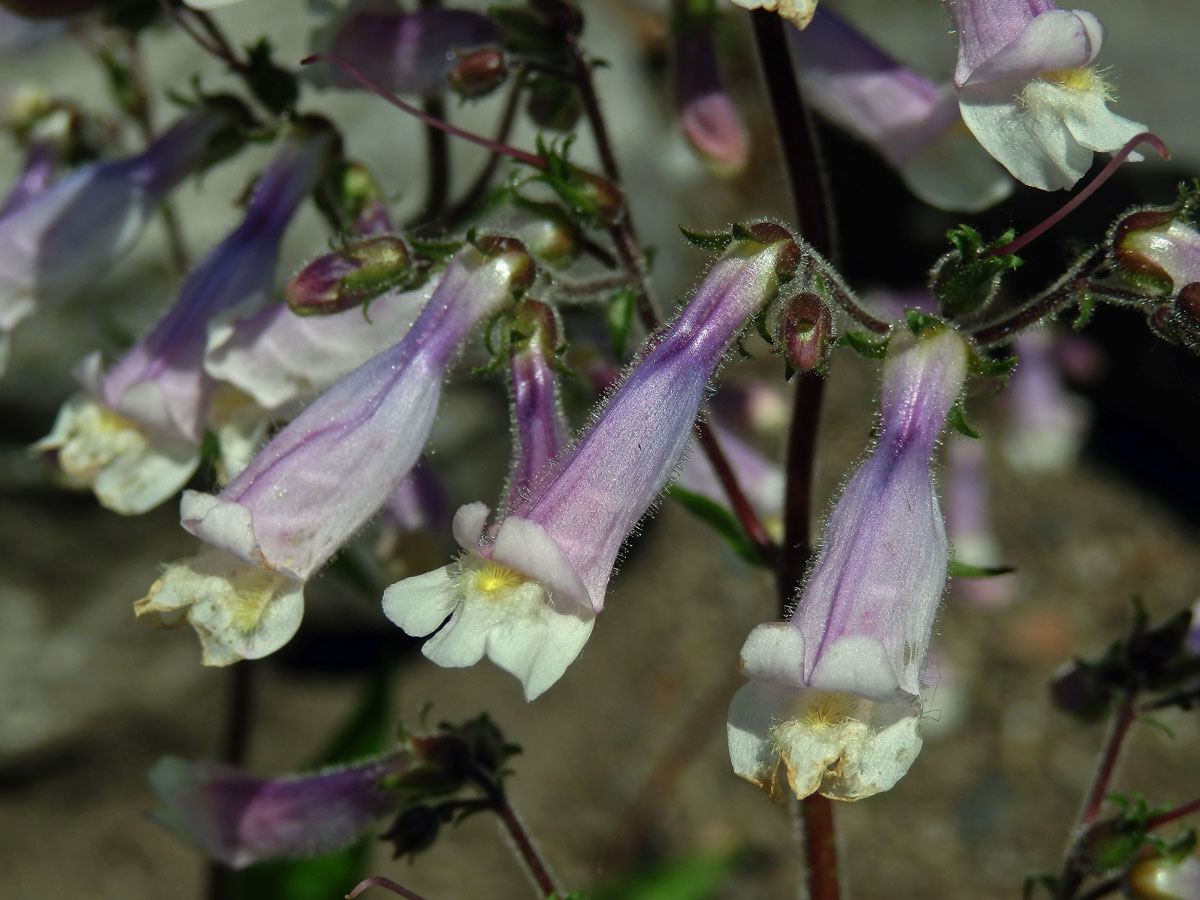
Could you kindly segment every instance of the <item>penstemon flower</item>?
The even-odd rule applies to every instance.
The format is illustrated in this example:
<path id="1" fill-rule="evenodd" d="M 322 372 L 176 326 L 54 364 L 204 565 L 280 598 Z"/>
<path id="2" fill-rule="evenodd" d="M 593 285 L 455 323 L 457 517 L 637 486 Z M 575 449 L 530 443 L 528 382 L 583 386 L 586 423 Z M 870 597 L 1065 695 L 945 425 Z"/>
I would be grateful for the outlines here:
<path id="1" fill-rule="evenodd" d="M 149 780 L 162 805 L 151 817 L 210 857 L 236 869 L 262 861 L 308 856 L 336 850 L 354 841 L 379 818 L 398 809 L 403 799 L 400 792 L 386 790 L 381 784 L 410 770 L 415 765 L 412 752 L 401 750 L 368 761 L 317 773 L 268 778 L 227 766 L 168 757 L 160 760 L 149 772 Z"/>
<path id="2" fill-rule="evenodd" d="M 34 446 L 36 450 L 58 449 L 60 463 L 69 476 L 91 485 L 100 501 L 109 508 L 128 515 L 144 512 L 176 494 L 198 466 L 205 430 L 211 427 L 232 446 L 230 461 L 243 458 L 256 438 L 260 416 L 249 401 L 221 386 L 203 369 L 208 323 L 215 314 L 236 307 L 256 307 L 264 302 L 272 289 L 280 244 L 293 214 L 321 177 L 334 148 L 335 134 L 322 119 L 303 121 L 286 140 L 262 179 L 243 222 L 194 269 L 168 313 L 105 375 L 97 353 L 85 360 L 78 373 L 87 392 L 70 400 L 61 412 L 50 435 Z"/>
<path id="3" fill-rule="evenodd" d="M 38 306 L 66 300 L 96 280 L 133 247 L 159 203 L 184 178 L 225 155 L 237 147 L 232 135 L 249 116 L 240 102 L 231 98 L 213 97 L 186 115 L 139 156 L 85 166 L 23 202 L 0 220 L 0 374 L 6 361 L 9 334 L 17 324 L 34 313 Z"/>
<path id="4" fill-rule="evenodd" d="M 976 212 L 998 203 L 1012 192 L 1013 182 L 963 126 L 952 84 L 936 85 L 894 60 L 837 16 L 821 7 L 805 30 L 788 29 L 794 67 L 807 99 L 823 115 L 870 145 L 893 167 L 917 197 L 934 206 L 950 210 Z"/>
<path id="5" fill-rule="evenodd" d="M 855 800 L 889 789 L 904 775 L 922 747 L 918 729 L 922 670 L 936 612 L 945 587 L 948 551 L 944 525 L 930 475 L 931 454 L 946 417 L 963 387 L 969 354 L 964 340 L 951 328 L 936 324 L 893 337 L 884 366 L 879 437 L 874 451 L 848 481 L 828 521 L 819 555 L 789 620 L 756 626 L 741 649 L 741 670 L 751 680 L 736 693 L 728 716 L 728 745 L 734 772 L 778 796 L 787 786 L 800 798 L 816 792 L 838 799 Z"/>
<path id="6" fill-rule="evenodd" d="M 344 377 L 281 431 L 219 495 L 186 491 L 180 508 L 184 527 L 214 547 L 197 557 L 170 565 L 134 610 L 161 625 L 179 624 L 186 617 L 200 636 L 206 665 L 224 665 L 269 654 L 289 640 L 301 622 L 304 584 L 389 498 L 417 461 L 437 410 L 442 380 L 457 348 L 480 320 L 499 309 L 530 282 L 533 266 L 521 245 L 511 239 L 486 237 L 460 251 L 451 262 L 429 302 L 403 340 Z"/>
<path id="7" fill-rule="evenodd" d="M 1023 183 L 1045 190 L 1070 189 L 1091 165 L 1094 151 L 1111 152 L 1119 149 L 1146 127 L 1117 115 L 1107 107 L 1112 87 L 1091 64 L 1099 52 L 1106 32 L 1099 21 L 1090 11 L 1057 9 L 1052 0 L 944 0 L 958 34 L 958 56 L 954 79 L 963 120 L 985 149 Z"/>
<path id="8" fill-rule="evenodd" d="M 670 480 L 691 435 L 693 423 L 710 379 L 748 319 L 776 296 L 781 275 L 790 275 L 798 263 L 796 245 L 784 228 L 766 223 L 750 227 L 750 236 L 735 242 L 715 264 L 695 295 L 671 325 L 656 334 L 580 440 L 537 479 L 526 496 L 516 501 L 484 536 L 488 508 L 478 501 L 458 509 L 452 529 L 464 552 L 454 564 L 392 585 L 384 594 L 384 612 L 411 636 L 435 635 L 423 645 L 423 654 L 441 666 L 472 666 L 485 655 L 522 682 L 526 699 L 534 699 L 558 680 L 583 647 L 600 612 L 620 545 Z"/>

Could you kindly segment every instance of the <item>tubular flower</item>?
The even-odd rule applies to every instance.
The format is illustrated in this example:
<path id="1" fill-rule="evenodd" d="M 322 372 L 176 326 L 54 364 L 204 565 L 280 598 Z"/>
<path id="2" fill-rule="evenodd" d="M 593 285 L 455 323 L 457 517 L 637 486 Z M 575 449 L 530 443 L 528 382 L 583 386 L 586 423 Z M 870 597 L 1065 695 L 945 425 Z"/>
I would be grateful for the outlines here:
<path id="1" fill-rule="evenodd" d="M 936 85 L 886 55 L 847 23 L 821 8 L 806 30 L 788 29 L 794 67 L 806 97 L 821 114 L 871 146 L 893 167 L 916 196 L 935 207 L 972 213 L 990 207 L 1010 194 L 1014 184 L 963 126 L 952 84 Z"/>
<path id="2" fill-rule="evenodd" d="M 963 120 L 985 149 L 1021 182 L 1045 190 L 1070 189 L 1090 167 L 1094 151 L 1111 152 L 1120 149 L 1146 126 L 1118 116 L 1107 107 L 1112 88 L 1091 64 L 1099 52 L 1106 32 L 1096 16 L 1084 10 L 1058 10 L 1052 0 L 944 0 L 958 34 L 958 56 L 954 79 Z"/>
<path id="3" fill-rule="evenodd" d="M 170 565 L 134 610 L 161 625 L 177 625 L 186 617 L 200 635 L 206 665 L 222 665 L 271 653 L 292 638 L 303 614 L 303 585 L 389 498 L 416 462 L 430 430 L 440 395 L 441 383 L 457 347 L 479 321 L 510 300 L 513 291 L 522 289 L 533 274 L 529 257 L 515 240 L 483 237 L 478 248 L 469 244 L 453 258 L 432 298 L 403 340 L 341 379 L 278 434 L 218 496 L 186 491 L 181 506 L 183 527 L 213 546 L 200 556 Z"/>
<path id="4" fill-rule="evenodd" d="M 400 792 L 384 790 L 380 783 L 413 767 L 413 755 L 405 749 L 366 762 L 316 773 L 273 778 L 257 776 L 236 768 L 169 757 L 161 759 L 148 773 L 151 785 L 164 807 L 151 816 L 186 842 L 194 845 L 208 856 L 236 869 L 259 862 L 307 856 L 336 850 L 356 840 L 377 819 L 399 808 L 403 799 Z"/>
<path id="5" fill-rule="evenodd" d="M 888 789 L 905 774 L 921 748 L 918 726 L 922 669 L 935 615 L 945 587 L 948 551 L 944 525 L 930 475 L 931 454 L 946 416 L 961 391 L 967 370 L 968 347 L 954 330 L 935 324 L 914 337 L 907 333 L 893 338 L 884 364 L 879 439 L 873 452 L 851 477 L 829 518 L 819 555 L 790 620 L 756 626 L 741 649 L 741 670 L 750 680 L 734 697 L 728 719 L 728 745 L 734 771 L 778 797 L 787 785 L 799 798 L 818 792 L 835 799 L 856 800 Z"/>
<path id="6" fill-rule="evenodd" d="M 537 697 L 557 680 L 582 649 L 600 612 L 620 545 L 666 485 L 686 447 L 708 383 L 747 319 L 775 297 L 781 272 L 790 274 L 797 264 L 796 244 L 782 227 L 764 224 L 750 227 L 755 239 L 737 240 L 715 264 L 689 304 L 671 324 L 655 336 L 575 446 L 559 457 L 483 536 L 489 509 L 482 503 L 467 504 L 455 515 L 453 532 L 464 553 L 450 566 L 393 584 L 384 594 L 384 614 L 412 636 L 435 635 L 423 645 L 423 653 L 440 666 L 471 666 L 485 656 L 521 680 L 527 700 Z"/>
<path id="7" fill-rule="evenodd" d="M 85 166 L 17 206 L 0 220 L 0 373 L 6 358 L 9 332 L 40 305 L 65 301 L 101 276 L 135 244 L 158 204 L 182 179 L 231 151 L 231 130 L 245 118 L 244 106 L 231 99 L 215 98 L 187 114 L 141 155 L 112 162 Z"/>
<path id="8" fill-rule="evenodd" d="M 232 423 L 236 430 L 255 431 L 251 403 L 220 387 L 204 370 L 203 361 L 209 320 L 224 309 L 261 305 L 272 290 L 280 244 L 293 214 L 316 183 L 333 147 L 334 135 L 324 124 L 310 122 L 290 135 L 265 174 L 243 222 L 196 267 L 165 317 L 105 376 L 97 353 L 85 360 L 78 374 L 88 392 L 66 403 L 50 435 L 34 446 L 39 450 L 57 449 L 65 472 L 92 486 L 103 505 L 125 514 L 143 513 L 178 492 L 199 464 L 201 442 L 209 426 L 219 430 Z M 234 457 L 244 456 L 249 436 L 238 440 L 227 430 L 225 437 L 234 441 Z"/>

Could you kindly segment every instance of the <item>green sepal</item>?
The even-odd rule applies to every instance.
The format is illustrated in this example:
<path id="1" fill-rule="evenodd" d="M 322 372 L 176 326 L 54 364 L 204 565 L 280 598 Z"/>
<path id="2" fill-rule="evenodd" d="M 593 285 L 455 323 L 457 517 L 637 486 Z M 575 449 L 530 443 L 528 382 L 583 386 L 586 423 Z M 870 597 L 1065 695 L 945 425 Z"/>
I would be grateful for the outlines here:
<path id="1" fill-rule="evenodd" d="M 970 425 L 966 417 L 963 402 L 959 398 L 951 408 L 947 416 L 949 423 L 961 434 L 969 438 L 978 439 L 982 436 L 977 430 Z"/>
<path id="2" fill-rule="evenodd" d="M 939 310 L 948 318 L 956 318 L 978 309 L 994 296 L 1002 273 L 1022 265 L 1022 260 L 1016 255 L 995 255 L 993 251 L 1011 242 L 1016 234 L 1011 229 L 985 247 L 980 233 L 969 226 L 961 225 L 947 232 L 947 238 L 955 249 L 940 260 L 935 269 L 931 287 L 939 305 Z"/>
<path id="3" fill-rule="evenodd" d="M 907 324 L 914 335 L 920 335 L 927 330 L 945 327 L 945 323 L 941 319 L 924 313 L 916 309 L 906 309 L 904 313 Z"/>
<path id="4" fill-rule="evenodd" d="M 280 115 L 294 108 L 299 97 L 299 84 L 295 75 L 275 64 L 273 57 L 273 48 L 268 39 L 264 36 L 255 44 L 246 46 L 247 64 L 244 69 L 239 69 L 238 73 L 256 99 L 274 114 Z"/>
<path id="5" fill-rule="evenodd" d="M 453 239 L 443 240 L 432 240 L 409 236 L 405 237 L 414 251 L 427 258 L 436 265 L 441 265 L 447 261 L 465 245 L 466 241 Z"/>
<path id="6" fill-rule="evenodd" d="M 685 239 L 691 244 L 703 250 L 718 254 L 723 253 L 734 239 L 733 234 L 723 233 L 711 234 L 692 230 L 683 225 L 678 225 L 679 229 Z"/>
<path id="7" fill-rule="evenodd" d="M 200 447 L 200 459 L 201 465 L 214 465 L 220 460 L 220 447 L 219 440 L 215 432 L 211 430 L 205 430 L 202 439 Z"/>
<path id="8" fill-rule="evenodd" d="M 968 370 L 970 374 L 982 377 L 1005 377 L 1011 374 L 1020 359 L 1016 355 L 1002 359 L 991 359 L 972 353 L 968 361 Z"/>
<path id="9" fill-rule="evenodd" d="M 636 307 L 636 291 L 632 288 L 623 288 L 612 295 L 607 302 L 606 315 L 610 340 L 614 354 L 618 360 L 624 360 L 629 336 L 632 329 Z"/>
<path id="10" fill-rule="evenodd" d="M 677 501 L 689 512 L 713 530 L 731 550 L 747 563 L 760 567 L 769 568 L 748 536 L 736 516 L 726 507 L 704 496 L 687 490 L 677 485 L 673 485 L 666 490 L 668 495 Z"/>
<path id="11" fill-rule="evenodd" d="M 1008 566 L 979 566 L 963 562 L 955 558 L 948 560 L 947 575 L 951 578 L 990 578 L 1010 574 L 1016 571 L 1014 567 Z"/>
<path id="12" fill-rule="evenodd" d="M 486 321 L 483 332 L 484 345 L 490 357 L 488 362 L 471 370 L 473 375 L 485 375 L 499 371 L 509 358 L 512 345 L 512 331 L 509 310 L 505 309 L 496 313 Z M 494 335 L 499 331 L 499 342 L 494 341 Z"/>
<path id="13" fill-rule="evenodd" d="M 1089 292 L 1084 292 L 1082 295 L 1078 304 L 1076 316 L 1072 324 L 1073 330 L 1081 330 L 1087 326 L 1091 320 L 1095 311 L 1097 305 L 1095 296 Z"/>
<path id="14" fill-rule="evenodd" d="M 847 330 L 840 335 L 833 346 L 838 347 L 847 347 L 866 359 L 883 359 L 886 354 L 890 337 L 877 338 L 865 332 L 859 331 Z"/>

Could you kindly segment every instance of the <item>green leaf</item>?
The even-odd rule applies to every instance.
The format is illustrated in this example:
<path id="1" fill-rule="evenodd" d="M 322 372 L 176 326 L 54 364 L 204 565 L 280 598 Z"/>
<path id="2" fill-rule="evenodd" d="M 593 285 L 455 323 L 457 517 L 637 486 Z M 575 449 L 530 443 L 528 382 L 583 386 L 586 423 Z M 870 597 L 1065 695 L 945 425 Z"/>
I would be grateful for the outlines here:
<path id="1" fill-rule="evenodd" d="M 965 411 L 961 398 L 954 403 L 948 414 L 948 419 L 951 424 L 960 434 L 973 439 L 977 439 L 981 437 L 980 433 L 970 425 L 965 415 Z"/>
<path id="2" fill-rule="evenodd" d="M 947 575 L 952 578 L 982 578 L 995 577 L 1012 573 L 1016 571 L 1014 567 L 1008 566 L 980 566 L 963 562 L 955 558 L 951 558 L 948 563 Z"/>
<path id="3" fill-rule="evenodd" d="M 610 338 L 614 353 L 618 360 L 624 360 L 629 335 L 632 328 L 636 306 L 636 291 L 632 288 L 623 288 L 612 295 L 609 299 L 607 307 L 607 320 Z"/>
<path id="4" fill-rule="evenodd" d="M 720 856 L 706 855 L 668 862 L 645 871 L 635 873 L 618 882 L 598 889 L 592 894 L 592 900 L 707 900 L 714 897 L 733 869 L 736 858 L 728 853 Z"/>
<path id="5" fill-rule="evenodd" d="M 914 335 L 919 335 L 923 332 L 932 328 L 943 327 L 944 323 L 936 317 L 928 315 L 916 309 L 907 309 L 904 313 L 908 326 Z"/>
<path id="6" fill-rule="evenodd" d="M 741 558 L 752 565 L 765 567 L 766 565 L 735 515 L 726 507 L 708 498 L 673 484 L 667 491 L 668 495 L 679 502 L 691 513 L 715 531 L 720 538 Z"/>
<path id="7" fill-rule="evenodd" d="M 732 241 L 733 235 L 726 233 L 713 234 L 701 232 L 690 229 L 680 224 L 679 229 L 686 241 L 699 248 L 714 253 L 723 253 Z"/>
<path id="8" fill-rule="evenodd" d="M 887 352 L 889 337 L 878 338 L 861 331 L 846 330 L 835 342 L 836 347 L 847 346 L 864 358 L 875 359 L 882 359 Z"/>

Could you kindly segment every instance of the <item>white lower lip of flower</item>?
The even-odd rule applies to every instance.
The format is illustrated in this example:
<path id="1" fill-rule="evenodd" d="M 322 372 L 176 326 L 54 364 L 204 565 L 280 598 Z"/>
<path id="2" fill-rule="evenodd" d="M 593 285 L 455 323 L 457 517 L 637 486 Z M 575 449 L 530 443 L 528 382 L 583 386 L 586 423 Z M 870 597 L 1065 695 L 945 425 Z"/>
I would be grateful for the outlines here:
<path id="1" fill-rule="evenodd" d="M 847 694 L 822 691 L 757 680 L 742 686 L 731 704 L 727 731 L 729 751 L 735 773 L 768 791 L 774 799 L 782 797 L 786 785 L 799 799 L 817 792 L 839 800 L 858 800 L 888 790 L 905 775 L 921 749 L 922 741 L 918 731 L 919 711 L 913 702 L 882 703 Z"/>
<path id="2" fill-rule="evenodd" d="M 118 513 L 132 515 L 143 513 L 157 506 L 181 490 L 198 466 L 200 454 L 197 447 L 181 439 L 148 428 L 112 410 L 85 394 L 80 394 L 68 401 L 61 409 L 51 433 L 31 447 L 32 452 L 58 451 L 58 461 L 64 472 L 79 484 L 90 487 L 104 506 Z"/>
<path id="3" fill-rule="evenodd" d="M 256 659 L 270 654 L 289 641 L 299 627 L 303 612 L 303 582 L 286 574 L 252 565 L 224 550 L 211 550 L 189 559 L 169 565 L 144 598 L 133 604 L 137 617 L 149 616 L 151 623 L 161 627 L 177 627 L 185 620 L 193 626 L 201 640 L 204 665 L 225 666 L 243 659 Z"/>
<path id="4" fill-rule="evenodd" d="M 590 635 L 594 622 L 594 612 L 573 602 L 557 602 L 549 586 L 476 552 L 467 551 L 454 564 L 392 585 L 383 595 L 384 614 L 411 636 L 423 636 L 438 631 L 423 645 L 422 653 L 434 663 L 447 667 L 468 667 L 486 656 L 522 681 L 527 700 L 532 700 L 554 683 L 577 656 Z"/>

